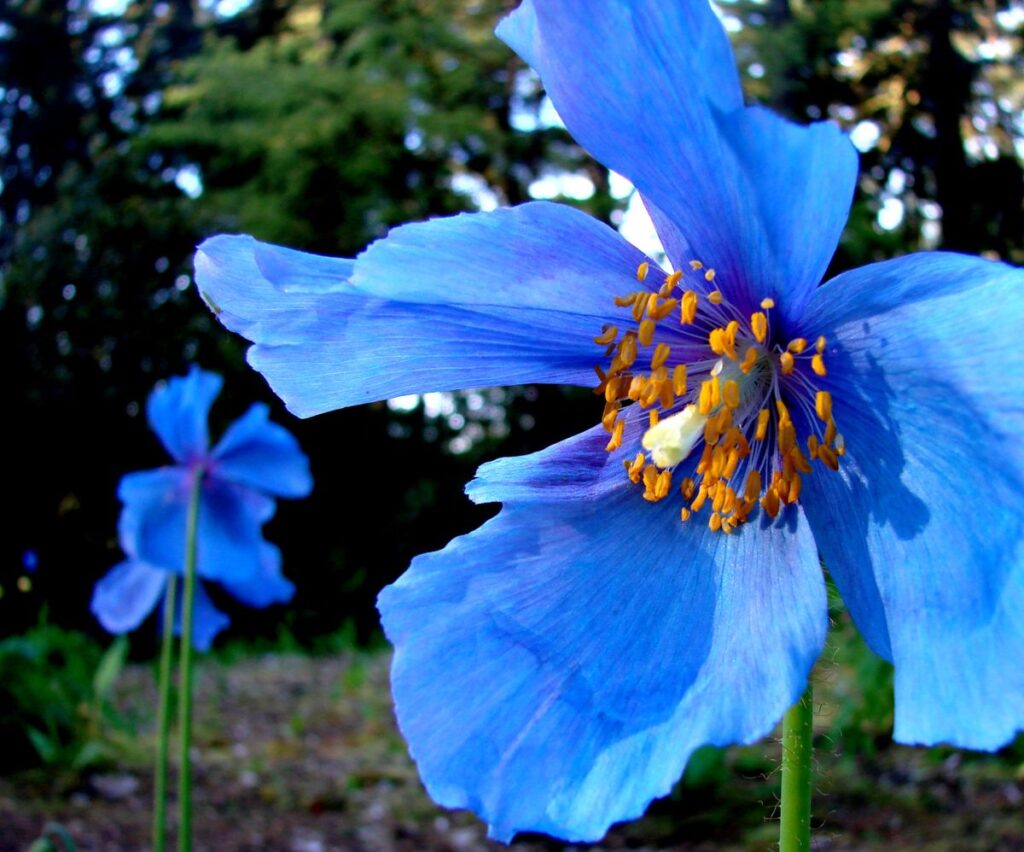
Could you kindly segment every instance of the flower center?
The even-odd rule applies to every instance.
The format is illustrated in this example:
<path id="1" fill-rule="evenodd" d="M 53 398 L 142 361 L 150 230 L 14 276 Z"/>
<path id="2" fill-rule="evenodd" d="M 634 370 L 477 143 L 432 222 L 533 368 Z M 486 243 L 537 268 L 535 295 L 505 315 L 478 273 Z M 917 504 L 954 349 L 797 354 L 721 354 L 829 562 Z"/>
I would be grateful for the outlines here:
<path id="1" fill-rule="evenodd" d="M 673 474 L 683 474 L 675 493 L 680 494 L 682 522 L 707 508 L 709 529 L 730 533 L 759 507 L 773 519 L 784 505 L 798 501 L 804 475 L 811 473 L 814 460 L 835 472 L 846 447 L 833 419 L 831 393 L 816 386 L 816 378 L 826 376 L 824 336 L 813 347 L 801 336 L 782 343 L 773 339 L 770 316 L 776 302 L 766 297 L 750 315 L 742 314 L 715 286 L 715 271 L 696 260 L 690 262 L 690 277 L 698 279 L 687 288 L 682 269 L 665 275 L 642 262 L 635 273 L 642 289 L 614 300 L 617 306 L 631 313 L 621 337 L 618 326 L 606 325 L 595 341 L 611 360 L 607 370 L 595 366 L 600 382 L 595 391 L 607 400 L 601 423 L 611 435 L 606 450 L 619 451 L 627 434 L 643 431 L 636 455 L 623 461 L 630 481 L 643 487 L 643 499 L 657 503 L 673 495 Z M 806 453 L 801 447 L 790 407 L 797 413 L 805 435 Z M 660 278 L 657 289 L 651 289 L 651 278 Z"/>

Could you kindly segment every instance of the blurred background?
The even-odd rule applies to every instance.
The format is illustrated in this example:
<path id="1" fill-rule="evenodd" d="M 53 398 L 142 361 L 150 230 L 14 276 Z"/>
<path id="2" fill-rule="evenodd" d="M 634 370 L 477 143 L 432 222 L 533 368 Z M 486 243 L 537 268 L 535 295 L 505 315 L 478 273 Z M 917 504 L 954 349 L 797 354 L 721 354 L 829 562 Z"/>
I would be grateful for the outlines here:
<path id="1" fill-rule="evenodd" d="M 474 507 L 461 495 L 476 466 L 486 459 L 535 450 L 595 423 L 602 408 L 587 391 L 527 386 L 408 397 L 301 421 L 290 416 L 244 361 L 245 342 L 219 327 L 193 290 L 191 260 L 195 245 L 208 235 L 231 231 L 319 253 L 353 256 L 399 222 L 548 198 L 581 207 L 656 253 L 650 227 L 628 181 L 596 164 L 571 140 L 534 74 L 491 34 L 510 0 L 5 0 L 0 5 L 0 362 L 3 376 L 6 498 L 0 553 L 0 773 L 48 768 L 40 797 L 81 789 L 83 772 L 127 765 L 125 706 L 114 701 L 126 660 L 146 664 L 156 649 L 155 617 L 122 645 L 112 646 L 87 609 L 93 583 L 118 561 L 116 486 L 123 473 L 164 465 L 165 453 L 145 423 L 144 402 L 154 383 L 197 364 L 226 376 L 225 391 L 213 409 L 214 436 L 253 401 L 267 401 L 310 456 L 316 485 L 312 498 L 281 503 L 266 535 L 284 550 L 284 570 L 299 589 L 291 605 L 258 612 L 217 597 L 234 623 L 213 654 L 230 672 L 269 652 L 332 660 L 329 695 L 362 696 L 353 706 L 376 707 L 389 725 L 380 648 L 374 596 L 416 556 L 480 525 L 497 507 Z M 862 164 L 858 195 L 832 272 L 923 248 L 951 249 L 1024 263 L 1024 3 L 1019 0 L 767 0 L 717 4 L 735 48 L 749 98 L 801 121 L 832 118 L 851 134 Z M 862 649 L 837 601 L 828 690 L 838 697 L 821 728 L 833 755 L 892 750 L 888 669 Z M 769 764 L 745 768 L 748 752 L 737 750 L 695 762 L 707 801 L 723 801 L 723 786 L 750 775 L 762 778 L 748 806 L 757 811 L 773 787 Z M 1021 749 L 984 763 L 1000 796 L 993 812 L 1020 803 Z M 295 793 L 301 813 L 344 813 L 348 805 L 312 803 Z M 678 808 L 657 843 L 682 843 Z M 973 759 L 935 749 L 927 767 Z M 9 789 L 25 793 L 24 775 Z M 864 782 L 876 789 L 880 768 Z M 311 671 L 300 691 L 322 675 Z"/>

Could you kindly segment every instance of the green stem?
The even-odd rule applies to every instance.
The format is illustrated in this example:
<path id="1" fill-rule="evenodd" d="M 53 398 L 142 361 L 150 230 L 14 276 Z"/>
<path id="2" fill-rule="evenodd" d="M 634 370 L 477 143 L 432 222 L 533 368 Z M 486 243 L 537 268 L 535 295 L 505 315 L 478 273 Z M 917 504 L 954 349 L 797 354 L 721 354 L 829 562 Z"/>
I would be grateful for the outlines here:
<path id="1" fill-rule="evenodd" d="M 180 678 L 179 689 L 179 755 L 178 802 L 179 813 L 178 846 L 180 852 L 191 852 L 191 771 L 190 760 L 192 713 L 192 649 L 193 615 L 196 579 L 197 536 L 202 470 L 196 469 L 190 501 L 187 521 L 184 575 L 184 588 L 181 610 Z"/>
<path id="2" fill-rule="evenodd" d="M 153 852 L 166 852 L 166 822 L 168 765 L 171 710 L 171 681 L 173 650 L 174 606 L 177 593 L 177 576 L 170 572 L 165 594 L 163 614 L 163 631 L 158 680 L 158 730 L 156 760 L 154 778 L 153 821 Z"/>
<path id="3" fill-rule="evenodd" d="M 805 693 L 786 713 L 783 720 L 781 814 L 779 852 L 810 852 L 810 825 L 812 790 L 813 722 L 813 690 L 809 680 Z"/>

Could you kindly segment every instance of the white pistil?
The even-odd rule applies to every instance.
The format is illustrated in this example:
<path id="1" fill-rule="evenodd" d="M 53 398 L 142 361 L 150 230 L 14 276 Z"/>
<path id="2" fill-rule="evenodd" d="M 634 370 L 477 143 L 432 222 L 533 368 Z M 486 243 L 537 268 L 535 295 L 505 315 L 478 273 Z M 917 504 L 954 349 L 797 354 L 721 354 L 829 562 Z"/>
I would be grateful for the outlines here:
<path id="1" fill-rule="evenodd" d="M 642 446 L 650 452 L 652 461 L 659 469 L 673 468 L 689 455 L 696 443 L 703 435 L 707 417 L 700 414 L 696 405 L 690 404 L 675 414 L 663 419 L 646 431 L 642 439 Z"/>

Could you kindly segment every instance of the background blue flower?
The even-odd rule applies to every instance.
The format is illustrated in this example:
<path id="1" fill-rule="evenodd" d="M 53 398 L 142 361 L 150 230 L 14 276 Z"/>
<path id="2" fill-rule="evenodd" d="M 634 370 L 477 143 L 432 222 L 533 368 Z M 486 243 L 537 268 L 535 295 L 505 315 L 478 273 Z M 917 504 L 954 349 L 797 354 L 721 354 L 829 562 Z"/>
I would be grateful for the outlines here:
<path id="1" fill-rule="evenodd" d="M 254 405 L 228 429 L 211 451 L 208 428 L 208 412 L 222 385 L 221 376 L 193 367 L 187 376 L 173 378 L 153 391 L 146 406 L 149 423 L 177 464 L 173 466 L 125 475 L 118 490 L 123 507 L 118 530 L 120 544 L 127 558 L 97 582 L 92 601 L 92 610 L 106 630 L 119 634 L 136 628 L 163 598 L 170 574 L 184 572 L 187 515 L 195 476 L 202 474 L 197 540 L 197 576 L 219 582 L 238 599 L 251 606 L 262 607 L 291 600 L 295 587 L 281 573 L 281 552 L 262 538 L 262 526 L 274 513 L 276 497 L 300 498 L 309 494 L 313 485 L 307 460 L 291 433 L 268 420 L 268 409 L 262 404 Z M 204 651 L 230 620 L 214 606 L 200 583 L 196 590 L 193 644 Z"/>
<path id="2" fill-rule="evenodd" d="M 636 427 L 612 454 L 600 427 L 534 455 L 485 464 L 468 490 L 473 501 L 504 503 L 502 513 L 475 532 L 420 558 L 379 598 L 383 624 L 396 649 L 392 682 L 399 721 L 430 794 L 443 805 L 475 809 L 501 839 L 530 828 L 574 840 L 598 839 L 613 821 L 634 817 L 676 781 L 695 747 L 760 739 L 802 692 L 828 627 L 820 550 L 869 644 L 896 665 L 896 738 L 995 749 L 1024 724 L 1024 576 L 1019 543 L 1024 532 L 1024 453 L 1019 444 L 1024 363 L 1016 354 L 1016 327 L 1024 312 L 1024 275 L 1008 266 L 950 254 L 921 254 L 849 272 L 819 288 L 846 218 L 858 171 L 853 147 L 829 122 L 800 128 L 744 101 L 727 39 L 706 1 L 527 0 L 499 27 L 499 34 L 536 69 L 570 132 L 604 164 L 630 178 L 645 200 L 674 269 L 697 257 L 713 268 L 731 311 L 747 317 L 765 297 L 774 301 L 773 342 L 812 332 L 828 337 L 828 371 L 815 386 L 830 393 L 847 445 L 838 474 L 818 469 L 806 477 L 806 493 L 773 523 L 758 516 L 726 536 L 641 499 L 622 474 L 640 441 Z M 243 237 L 218 237 L 203 244 L 195 260 L 199 288 L 224 324 L 255 342 L 248 357 L 295 412 L 303 416 L 401 394 L 524 381 L 594 385 L 595 337 L 623 316 L 613 300 L 638 289 L 633 273 L 648 260 L 614 232 L 573 209 L 542 203 L 398 228 L 353 261 L 305 255 Z M 658 292 L 666 277 L 652 265 L 644 296 Z M 708 344 L 678 336 L 671 343 L 684 355 Z"/>

